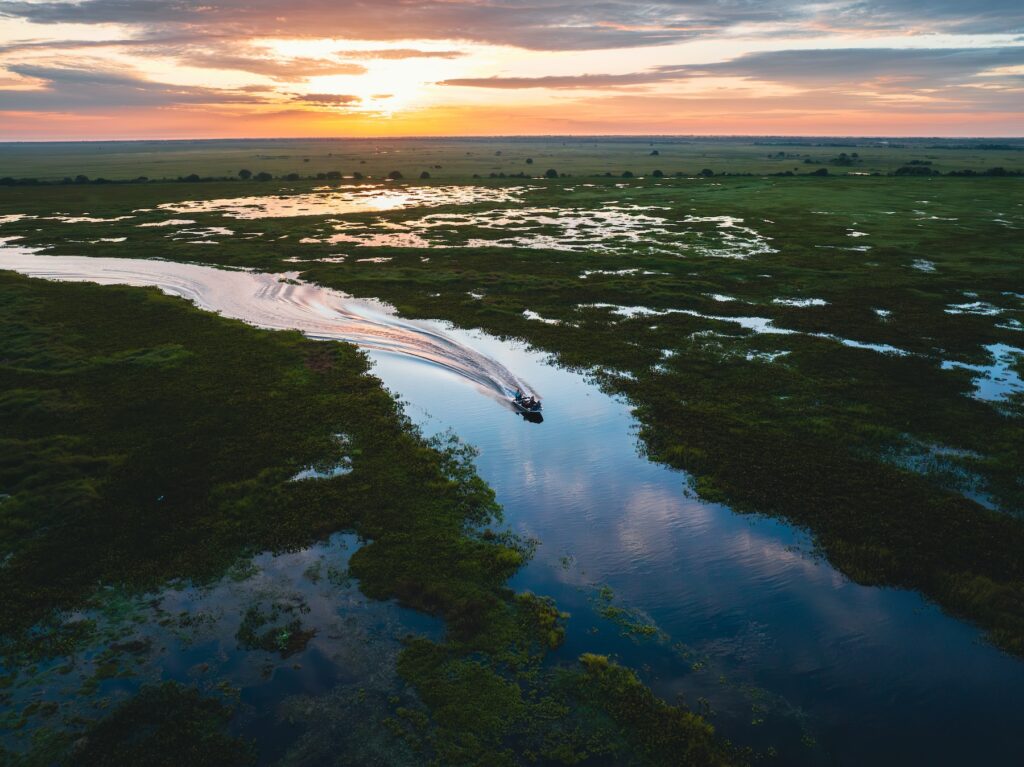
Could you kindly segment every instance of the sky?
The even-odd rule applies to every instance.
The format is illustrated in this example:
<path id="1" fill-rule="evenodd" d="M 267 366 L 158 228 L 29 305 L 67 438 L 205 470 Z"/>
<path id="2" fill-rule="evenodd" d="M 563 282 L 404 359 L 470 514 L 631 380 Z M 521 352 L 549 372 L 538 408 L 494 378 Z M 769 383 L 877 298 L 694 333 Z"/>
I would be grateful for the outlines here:
<path id="1" fill-rule="evenodd" d="M 807 4 L 786 0 L 426 0 L 0 0 L 0 140 L 458 135 L 675 134 L 898 136 L 1024 136 L 1024 1 L 1015 0 L 835 0 Z"/>

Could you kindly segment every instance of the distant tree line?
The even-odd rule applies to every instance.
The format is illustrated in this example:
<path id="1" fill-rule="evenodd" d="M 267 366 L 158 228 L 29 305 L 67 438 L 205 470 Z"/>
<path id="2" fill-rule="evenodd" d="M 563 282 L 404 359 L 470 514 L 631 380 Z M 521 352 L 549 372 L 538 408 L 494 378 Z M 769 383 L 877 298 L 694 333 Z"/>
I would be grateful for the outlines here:
<path id="1" fill-rule="evenodd" d="M 0 186 L 27 186 L 92 185 L 156 183 L 263 182 L 275 180 L 288 181 L 314 180 L 337 181 L 346 178 L 357 181 L 368 178 L 357 170 L 346 177 L 341 171 L 328 171 L 304 176 L 294 172 L 278 176 L 265 171 L 258 172 L 242 169 L 234 176 L 202 176 L 195 174 L 173 178 L 151 179 L 143 175 L 132 179 L 112 180 L 101 177 L 93 178 L 81 174 L 59 180 L 44 180 L 33 178 L 0 177 Z M 871 176 L 936 176 L 965 177 L 1024 177 L 1024 170 L 995 167 L 979 171 L 968 169 L 943 172 L 931 168 L 931 161 L 913 160 L 890 173 L 872 172 Z M 773 176 L 790 177 L 798 175 L 829 176 L 828 168 L 820 167 L 803 175 L 790 170 L 772 173 L 747 173 L 716 172 L 707 167 L 693 174 L 680 171 L 671 174 L 674 178 L 724 176 Z M 513 173 L 491 172 L 488 177 L 494 179 L 525 179 L 536 177 L 524 172 Z M 841 154 L 829 162 L 841 166 L 851 165 L 859 160 L 854 152 L 848 156 Z M 594 177 L 635 179 L 633 171 L 627 170 L 617 174 L 610 172 L 590 174 Z M 561 173 L 552 167 L 543 173 L 543 178 L 549 179 L 570 178 L 571 174 Z M 405 179 L 401 171 L 391 170 L 384 178 L 397 181 Z M 649 175 L 654 178 L 669 177 L 663 170 L 655 169 Z M 427 170 L 417 176 L 421 181 L 433 178 Z M 473 174 L 473 178 L 481 178 L 480 174 Z"/>

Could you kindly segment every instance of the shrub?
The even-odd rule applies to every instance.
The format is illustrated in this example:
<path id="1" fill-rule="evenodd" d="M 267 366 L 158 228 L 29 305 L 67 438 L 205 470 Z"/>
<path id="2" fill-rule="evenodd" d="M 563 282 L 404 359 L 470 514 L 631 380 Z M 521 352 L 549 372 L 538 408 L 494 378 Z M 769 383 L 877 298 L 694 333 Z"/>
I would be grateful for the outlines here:
<path id="1" fill-rule="evenodd" d="M 240 178 L 243 180 L 247 180 L 251 178 L 253 174 L 249 169 L 243 169 L 238 172 L 239 179 Z"/>
<path id="2" fill-rule="evenodd" d="M 664 173 L 660 170 L 655 169 L 652 173 L 653 178 L 660 178 L 664 177 Z"/>
<path id="3" fill-rule="evenodd" d="M 387 174 L 387 178 L 391 180 L 401 180 L 403 177 L 402 173 L 396 170 L 393 170 Z"/>
<path id="4" fill-rule="evenodd" d="M 254 177 L 256 181 L 267 181 L 272 180 L 273 176 L 267 172 L 258 172 Z"/>
<path id="5" fill-rule="evenodd" d="M 630 171 L 626 171 L 622 173 L 622 178 L 633 178 L 634 174 Z"/>
<path id="6" fill-rule="evenodd" d="M 900 176 L 929 176 L 933 173 L 932 169 L 926 166 L 914 165 L 915 166 L 908 165 L 898 168 L 893 175 Z"/>
<path id="7" fill-rule="evenodd" d="M 534 161 L 533 162 L 533 158 L 526 158 L 525 163 L 529 165 L 532 165 Z"/>
<path id="8" fill-rule="evenodd" d="M 699 175 L 705 177 L 712 177 L 715 173 L 710 169 L 706 168 L 701 170 Z"/>
<path id="9" fill-rule="evenodd" d="M 326 178 L 330 180 L 338 180 L 342 178 L 342 173 L 339 171 L 328 171 L 326 174 Z"/>
<path id="10" fill-rule="evenodd" d="M 546 178 L 553 179 L 558 177 L 558 172 L 554 169 L 547 169 L 544 174 Z"/>
<path id="11" fill-rule="evenodd" d="M 362 173 L 358 171 L 356 171 L 352 174 L 352 178 L 355 180 L 362 180 L 364 177 Z"/>
<path id="12" fill-rule="evenodd" d="M 422 180 L 430 179 L 431 178 L 431 174 L 426 171 L 422 171 L 419 177 Z"/>

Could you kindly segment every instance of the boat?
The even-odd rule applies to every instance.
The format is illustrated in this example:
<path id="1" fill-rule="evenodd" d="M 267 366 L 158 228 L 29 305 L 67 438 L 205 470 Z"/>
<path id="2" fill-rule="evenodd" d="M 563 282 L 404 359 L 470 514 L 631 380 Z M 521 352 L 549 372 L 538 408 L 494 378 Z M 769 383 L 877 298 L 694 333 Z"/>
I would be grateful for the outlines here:
<path id="1" fill-rule="evenodd" d="M 527 396 L 521 391 L 517 390 L 511 400 L 512 408 L 527 420 L 533 422 L 538 423 L 543 421 L 542 410 L 542 403 L 538 398 L 531 396 Z"/>

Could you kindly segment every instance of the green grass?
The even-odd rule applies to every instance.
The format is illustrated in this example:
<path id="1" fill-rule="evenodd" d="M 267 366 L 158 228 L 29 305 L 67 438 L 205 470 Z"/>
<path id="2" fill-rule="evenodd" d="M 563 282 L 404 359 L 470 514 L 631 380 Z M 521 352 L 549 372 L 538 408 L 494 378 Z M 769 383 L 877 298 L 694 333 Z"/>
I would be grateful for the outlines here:
<path id="1" fill-rule="evenodd" d="M 379 178 L 396 169 L 408 179 L 427 171 L 434 179 L 463 180 L 492 173 L 542 175 L 548 168 L 577 176 L 605 173 L 647 175 L 656 170 L 694 174 L 707 167 L 716 172 L 749 173 L 809 172 L 825 166 L 832 172 L 891 172 L 914 160 L 940 172 L 968 169 L 983 170 L 997 166 L 1024 168 L 1024 143 L 1019 140 L 875 139 L 815 139 L 671 137 L 642 138 L 544 137 L 513 139 L 368 139 L 93 142 L 0 144 L 0 175 L 54 180 L 81 175 L 117 180 L 174 178 L 197 174 L 201 176 L 234 176 L 242 169 L 281 176 L 291 173 L 306 175 L 336 171 L 349 175 L 356 171 Z M 849 166 L 834 163 L 841 153 L 859 155 Z M 993 145 L 1007 148 L 983 149 Z"/>

